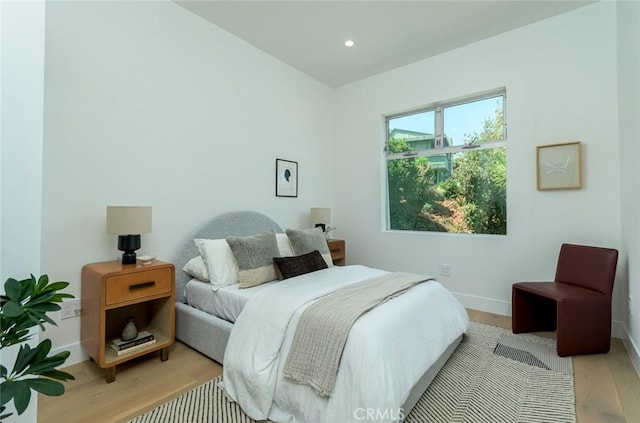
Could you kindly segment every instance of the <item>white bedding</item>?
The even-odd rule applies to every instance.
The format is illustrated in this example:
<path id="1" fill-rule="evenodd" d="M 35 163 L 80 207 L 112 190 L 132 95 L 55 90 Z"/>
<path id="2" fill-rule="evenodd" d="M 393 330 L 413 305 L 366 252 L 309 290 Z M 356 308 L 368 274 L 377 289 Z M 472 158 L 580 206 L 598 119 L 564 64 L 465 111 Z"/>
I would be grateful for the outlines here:
<path id="1" fill-rule="evenodd" d="M 257 420 L 269 419 L 276 422 L 361 422 L 363 415 L 371 410 L 378 416 L 377 422 L 391 422 L 402 416 L 401 406 L 418 380 L 446 349 L 449 344 L 467 330 L 469 323 L 466 311 L 450 292 L 435 281 L 420 284 L 405 294 L 385 303 L 362 316 L 352 328 L 343 353 L 333 394 L 328 399 L 320 397 L 308 386 L 294 383 L 282 377 L 281 373 L 300 314 L 313 300 L 340 287 L 381 275 L 387 272 L 362 266 L 346 266 L 329 268 L 283 281 L 261 291 L 248 301 L 233 328 L 224 357 L 224 387 L 228 396 L 237 402 L 250 417 Z"/>
<path id="2" fill-rule="evenodd" d="M 213 289 L 211 283 L 193 278 L 185 286 L 185 297 L 188 304 L 207 313 L 228 321 L 234 323 L 246 304 L 250 298 L 278 281 L 273 281 L 254 287 L 240 289 L 238 283 L 215 289 Z"/>

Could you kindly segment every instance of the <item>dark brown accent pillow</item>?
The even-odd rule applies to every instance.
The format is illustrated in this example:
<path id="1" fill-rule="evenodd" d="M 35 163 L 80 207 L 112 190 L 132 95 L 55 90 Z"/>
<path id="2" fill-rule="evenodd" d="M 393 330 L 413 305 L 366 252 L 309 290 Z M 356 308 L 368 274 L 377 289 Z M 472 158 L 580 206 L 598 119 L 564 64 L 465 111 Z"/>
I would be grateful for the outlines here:
<path id="1" fill-rule="evenodd" d="M 324 259 L 318 250 L 315 250 L 309 253 L 297 256 L 289 257 L 274 257 L 273 261 L 280 273 L 283 279 L 285 279 L 328 268 L 328 267 Z"/>

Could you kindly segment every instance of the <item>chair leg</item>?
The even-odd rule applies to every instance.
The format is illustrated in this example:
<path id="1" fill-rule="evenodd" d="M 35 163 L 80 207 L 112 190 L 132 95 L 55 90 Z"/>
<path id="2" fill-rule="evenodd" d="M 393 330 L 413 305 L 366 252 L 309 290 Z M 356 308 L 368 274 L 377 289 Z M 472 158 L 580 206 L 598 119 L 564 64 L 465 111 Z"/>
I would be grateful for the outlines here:
<path id="1" fill-rule="evenodd" d="M 564 356 L 605 353 L 609 351 L 611 342 L 611 306 L 610 299 L 604 298 L 593 301 L 588 301 L 572 299 L 563 301 L 558 303 L 558 315 L 557 350 L 559 356 Z"/>
<path id="2" fill-rule="evenodd" d="M 512 290 L 512 329 L 514 333 L 521 333 L 543 331 L 552 331 L 556 330 L 556 306 L 555 301 L 521 290 L 514 286 Z"/>

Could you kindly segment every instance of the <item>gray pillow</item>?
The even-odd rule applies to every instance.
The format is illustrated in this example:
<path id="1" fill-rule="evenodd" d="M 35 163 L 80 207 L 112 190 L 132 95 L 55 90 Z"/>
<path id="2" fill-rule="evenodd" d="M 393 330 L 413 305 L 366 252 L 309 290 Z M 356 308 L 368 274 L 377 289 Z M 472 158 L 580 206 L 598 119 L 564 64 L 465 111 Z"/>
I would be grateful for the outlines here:
<path id="1" fill-rule="evenodd" d="M 309 253 L 317 249 L 324 259 L 328 267 L 332 267 L 333 263 L 330 252 L 324 234 L 320 228 L 314 228 L 312 229 L 297 230 L 295 229 L 287 229 L 286 233 L 288 237 L 295 255 L 300 255 Z"/>
<path id="2" fill-rule="evenodd" d="M 280 256 L 276 238 L 275 231 L 271 230 L 261 234 L 243 237 L 228 237 L 226 240 L 232 252 L 238 267 L 239 288 L 245 288 L 259 285 L 266 282 L 278 279 L 275 267 L 272 258 Z"/>

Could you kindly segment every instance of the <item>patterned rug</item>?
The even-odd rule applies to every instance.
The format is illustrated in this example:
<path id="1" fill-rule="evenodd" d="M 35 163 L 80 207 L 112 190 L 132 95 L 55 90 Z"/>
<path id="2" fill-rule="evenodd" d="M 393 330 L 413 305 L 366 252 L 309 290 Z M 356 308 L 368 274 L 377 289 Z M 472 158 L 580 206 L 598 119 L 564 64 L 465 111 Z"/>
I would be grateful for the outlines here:
<path id="1" fill-rule="evenodd" d="M 555 354 L 555 340 L 527 334 L 514 335 L 508 330 L 483 324 L 472 322 L 470 331 L 404 421 L 410 423 L 575 423 L 575 400 L 571 362 L 570 358 L 562 359 Z M 130 421 L 129 423 L 252 423 L 255 422 L 245 415 L 237 404 L 228 401 L 218 385 L 219 377 Z"/>
<path id="2" fill-rule="evenodd" d="M 559 357 L 557 354 L 554 340 L 537 337 L 532 340 L 528 340 L 525 336 L 518 336 L 511 334 L 503 334 L 494 350 L 495 354 L 533 366 L 538 367 L 567 375 L 573 375 L 572 361 L 570 357 Z"/>

